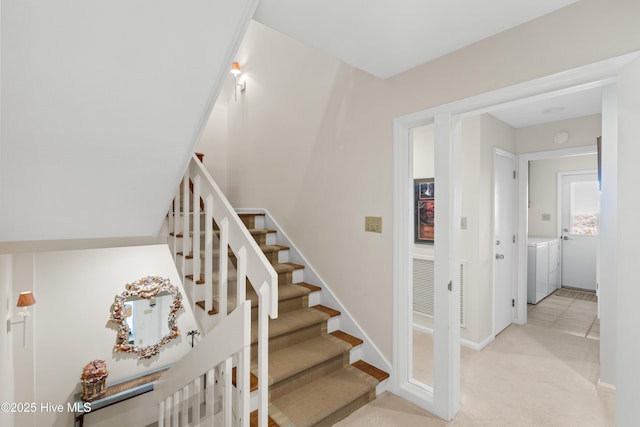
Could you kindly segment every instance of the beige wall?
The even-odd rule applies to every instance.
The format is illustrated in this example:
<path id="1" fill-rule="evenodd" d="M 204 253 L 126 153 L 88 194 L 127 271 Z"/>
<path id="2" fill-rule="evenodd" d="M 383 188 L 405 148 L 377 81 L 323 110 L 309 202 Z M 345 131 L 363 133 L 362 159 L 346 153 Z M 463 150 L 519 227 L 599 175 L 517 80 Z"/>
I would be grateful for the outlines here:
<path id="1" fill-rule="evenodd" d="M 634 17 L 640 16 L 640 2 L 633 0 L 583 0 L 564 9 L 478 43 L 387 80 L 380 80 L 253 22 L 238 56 L 246 72 L 247 92 L 228 107 L 228 144 L 227 193 L 235 207 L 264 207 L 270 211 L 387 358 L 392 357 L 392 173 L 392 119 L 398 116 L 569 69 L 640 49 L 640 29 Z M 483 210 L 476 226 L 483 245 L 489 245 L 490 208 L 478 202 Z M 365 215 L 383 216 L 383 234 L 364 233 L 363 224 Z M 483 255 L 478 262 L 487 263 Z"/>
<path id="2" fill-rule="evenodd" d="M 494 147 L 513 153 L 515 146 L 515 130 L 487 113 L 462 120 L 462 142 L 463 146 L 462 167 L 462 194 L 461 215 L 467 218 L 467 230 L 461 230 L 461 257 L 468 261 L 467 288 L 467 316 L 466 329 L 461 330 L 461 337 L 475 343 L 480 343 L 493 334 L 493 225 L 493 175 Z"/>
<path id="3" fill-rule="evenodd" d="M 529 236 L 552 237 L 557 237 L 557 173 L 563 171 L 590 170 L 597 170 L 597 155 L 592 155 L 581 156 L 531 161 L 529 175 L 529 227 L 528 232 Z M 520 128 L 516 130 L 516 145 L 518 154 L 587 146 L 595 146 L 597 138 L 602 135 L 602 116 L 599 114 Z M 554 142 L 553 137 L 558 131 L 567 131 L 571 137 L 566 143 L 559 145 Z M 550 214 L 550 221 L 543 221 L 541 214 Z"/>
<path id="4" fill-rule="evenodd" d="M 74 394 L 81 390 L 80 377 L 82 367 L 94 359 L 106 360 L 109 373 L 108 383 L 177 362 L 190 348 L 185 332 L 197 328 L 191 310 L 186 303 L 177 321 L 182 335 L 164 347 L 160 354 L 147 360 L 138 360 L 136 354 L 114 353 L 113 348 L 116 337 L 116 327 L 108 321 L 115 295 L 123 292 L 125 285 L 148 275 L 156 275 L 169 278 L 173 284 L 181 284 L 167 245 L 154 246 L 49 252 L 20 255 L 20 263 L 14 262 L 14 291 L 28 285 L 33 291 L 37 301 L 29 320 L 31 326 L 23 349 L 21 336 L 14 341 L 14 363 L 22 381 L 31 379 L 32 388 L 16 387 L 15 399 L 22 402 L 47 402 L 64 405 L 65 411 L 59 414 L 42 412 L 16 415 L 16 426 L 67 426 L 73 423 L 73 414 L 66 412 L 67 402 L 73 402 Z M 149 398 L 135 399 L 135 404 L 116 405 L 96 412 L 87 416 L 85 425 L 146 425 L 155 421 L 157 414 L 154 402 Z M 33 377 L 37 379 L 34 387 Z M 28 357 L 22 357 L 25 351 Z"/>
<path id="5" fill-rule="evenodd" d="M 0 255 L 0 361 L 0 391 L 0 402 L 14 402 L 13 347 L 13 340 L 12 333 L 18 325 L 13 325 L 9 326 L 6 322 L 21 320 L 15 315 L 16 311 L 12 290 L 13 279 L 12 274 L 12 264 L 13 260 L 11 255 Z M 0 411 L 0 425 L 13 426 L 13 414 L 9 412 Z"/>
<path id="6" fill-rule="evenodd" d="M 227 104 L 218 102 L 214 107 L 202 135 L 201 139 L 196 147 L 195 152 L 206 153 L 203 163 L 205 167 L 210 174 L 224 193 L 226 190 L 227 168 Z"/>
<path id="7" fill-rule="evenodd" d="M 558 237 L 558 172 L 597 170 L 597 154 L 551 159 L 530 161 L 530 185 L 529 198 L 530 202 L 528 228 L 528 235 L 542 237 Z M 550 214 L 550 220 L 546 221 L 542 219 L 542 214 Z"/>
<path id="8" fill-rule="evenodd" d="M 597 137 L 601 136 L 602 122 L 602 118 L 600 114 L 596 114 L 582 117 L 520 128 L 516 130 L 516 145 L 519 154 L 543 151 L 547 151 L 586 146 L 595 146 Z M 554 142 L 554 135 L 560 131 L 565 131 L 569 133 L 569 139 L 566 143 L 559 145 Z"/>

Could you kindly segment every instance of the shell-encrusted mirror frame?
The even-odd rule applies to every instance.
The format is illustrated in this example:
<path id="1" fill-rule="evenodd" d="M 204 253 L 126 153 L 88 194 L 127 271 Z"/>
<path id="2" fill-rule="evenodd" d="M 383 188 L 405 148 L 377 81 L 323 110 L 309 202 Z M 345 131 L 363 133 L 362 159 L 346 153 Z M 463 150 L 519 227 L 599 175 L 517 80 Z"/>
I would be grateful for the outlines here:
<path id="1" fill-rule="evenodd" d="M 158 354 L 161 346 L 166 344 L 180 335 L 176 320 L 178 312 L 182 307 L 182 297 L 177 287 L 170 283 L 169 279 L 156 276 L 147 276 L 135 282 L 126 284 L 125 291 L 121 294 L 115 296 L 115 300 L 111 310 L 110 321 L 118 324 L 118 331 L 114 351 L 121 352 L 138 352 L 138 359 L 147 359 Z M 153 298 L 166 291 L 172 298 L 168 320 L 169 333 L 165 335 L 157 344 L 141 347 L 128 343 L 130 330 L 125 319 L 124 304 L 131 296 L 147 299 Z"/>

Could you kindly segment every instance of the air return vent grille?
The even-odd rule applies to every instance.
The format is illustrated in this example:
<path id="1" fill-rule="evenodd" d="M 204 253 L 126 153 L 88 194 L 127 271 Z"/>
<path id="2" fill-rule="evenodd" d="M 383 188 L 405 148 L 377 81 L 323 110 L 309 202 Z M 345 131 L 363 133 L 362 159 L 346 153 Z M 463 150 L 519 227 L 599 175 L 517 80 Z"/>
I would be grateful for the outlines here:
<path id="1" fill-rule="evenodd" d="M 422 257 L 413 259 L 413 278 L 414 282 L 413 291 L 413 307 L 414 311 L 433 318 L 434 309 L 434 262 L 432 258 Z M 466 289 L 466 281 L 467 261 L 464 260 L 459 263 L 460 285 L 460 326 L 465 327 Z"/>

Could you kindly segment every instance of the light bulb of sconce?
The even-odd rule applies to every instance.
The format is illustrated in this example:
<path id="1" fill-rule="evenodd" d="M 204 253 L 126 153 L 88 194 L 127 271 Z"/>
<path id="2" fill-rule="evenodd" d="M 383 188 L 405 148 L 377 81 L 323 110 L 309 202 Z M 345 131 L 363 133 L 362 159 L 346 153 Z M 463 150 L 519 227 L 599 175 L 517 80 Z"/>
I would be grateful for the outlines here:
<path id="1" fill-rule="evenodd" d="M 237 62 L 233 62 L 231 68 L 231 73 L 235 76 L 237 77 L 241 72 L 239 63 Z"/>

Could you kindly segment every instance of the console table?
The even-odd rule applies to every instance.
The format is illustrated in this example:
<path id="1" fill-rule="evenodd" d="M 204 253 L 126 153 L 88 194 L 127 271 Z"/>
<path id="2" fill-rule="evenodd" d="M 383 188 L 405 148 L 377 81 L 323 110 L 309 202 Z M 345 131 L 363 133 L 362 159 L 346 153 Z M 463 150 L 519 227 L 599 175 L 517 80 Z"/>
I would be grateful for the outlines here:
<path id="1" fill-rule="evenodd" d="M 169 365 L 134 376 L 123 379 L 108 385 L 104 396 L 98 399 L 91 401 L 91 412 L 85 412 L 81 410 L 83 402 L 81 398 L 81 393 L 74 395 L 75 408 L 77 408 L 74 414 L 75 420 L 74 427 L 83 427 L 84 416 L 98 410 L 121 402 L 143 394 L 153 390 L 155 381 L 172 366 Z"/>

